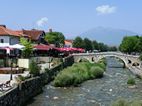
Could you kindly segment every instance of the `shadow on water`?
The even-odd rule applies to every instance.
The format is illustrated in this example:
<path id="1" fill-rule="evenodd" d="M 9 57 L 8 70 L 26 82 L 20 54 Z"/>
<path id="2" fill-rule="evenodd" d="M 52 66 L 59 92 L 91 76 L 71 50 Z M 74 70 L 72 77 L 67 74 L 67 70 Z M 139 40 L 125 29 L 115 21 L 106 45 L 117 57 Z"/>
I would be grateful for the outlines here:
<path id="1" fill-rule="evenodd" d="M 33 99 L 27 106 L 110 106 L 111 102 L 117 99 L 118 98 L 125 98 L 129 100 L 134 99 L 141 99 L 142 97 L 142 83 L 140 79 L 135 78 L 136 80 L 137 88 L 132 89 L 128 88 L 127 81 L 130 76 L 134 77 L 131 72 L 127 69 L 123 68 L 123 66 L 122 62 L 117 59 L 113 58 L 106 58 L 108 63 L 106 71 L 104 74 L 104 77 L 100 79 L 89 80 L 83 83 L 82 83 L 80 87 L 72 87 L 66 88 L 54 87 L 50 84 L 46 85 L 44 88 L 44 92 Z M 119 69 L 118 67 L 116 68 L 115 66 L 119 66 Z"/>

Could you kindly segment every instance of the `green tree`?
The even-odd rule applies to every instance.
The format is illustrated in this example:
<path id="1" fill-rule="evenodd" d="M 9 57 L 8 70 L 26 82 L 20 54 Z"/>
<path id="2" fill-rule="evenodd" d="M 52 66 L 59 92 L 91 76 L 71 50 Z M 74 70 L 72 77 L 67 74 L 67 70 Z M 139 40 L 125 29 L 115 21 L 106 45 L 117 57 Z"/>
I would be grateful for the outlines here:
<path id="1" fill-rule="evenodd" d="M 100 52 L 104 52 L 108 51 L 108 46 L 103 43 L 98 43 L 98 47 Z"/>
<path id="2" fill-rule="evenodd" d="M 137 43 L 135 47 L 136 52 L 137 52 L 141 53 L 142 51 L 142 36 L 140 36 Z"/>
<path id="3" fill-rule="evenodd" d="M 87 52 L 88 51 L 93 49 L 92 45 L 92 41 L 87 38 L 84 38 L 84 48 Z"/>
<path id="4" fill-rule="evenodd" d="M 95 50 L 99 50 L 98 42 L 94 40 L 92 42 L 93 49 Z"/>
<path id="5" fill-rule="evenodd" d="M 110 51 L 117 51 L 117 47 L 115 46 L 109 46 L 108 49 Z"/>
<path id="6" fill-rule="evenodd" d="M 33 47 L 31 43 L 31 41 L 29 41 L 25 38 L 21 37 L 20 39 L 20 43 L 26 47 L 22 50 L 22 56 L 25 58 L 29 58 L 33 52 Z"/>
<path id="7" fill-rule="evenodd" d="M 60 32 L 48 32 L 50 33 L 46 33 L 45 39 L 48 43 L 53 44 L 57 45 L 56 46 L 56 47 L 60 47 L 64 45 L 64 41 L 65 39 L 64 35 Z"/>
<path id="8" fill-rule="evenodd" d="M 73 47 L 80 48 L 84 48 L 84 42 L 81 37 L 79 37 L 79 36 L 75 38 L 73 42 Z"/>
<path id="9" fill-rule="evenodd" d="M 136 47 L 138 40 L 139 42 L 139 37 L 137 36 L 125 36 L 122 41 L 122 43 L 121 43 L 119 48 L 121 52 L 127 53 L 131 54 L 131 53 L 136 51 Z"/>

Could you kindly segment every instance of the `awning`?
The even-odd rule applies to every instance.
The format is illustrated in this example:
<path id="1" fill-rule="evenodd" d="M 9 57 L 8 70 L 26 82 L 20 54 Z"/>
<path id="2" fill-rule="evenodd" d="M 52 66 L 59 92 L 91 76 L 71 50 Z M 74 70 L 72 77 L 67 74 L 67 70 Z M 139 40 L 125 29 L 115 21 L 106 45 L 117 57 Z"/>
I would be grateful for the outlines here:
<path id="1" fill-rule="evenodd" d="M 85 50 L 81 48 L 70 48 L 67 47 L 63 48 L 54 48 L 60 52 L 85 52 Z"/>
<path id="2" fill-rule="evenodd" d="M 10 51 L 15 49 L 8 47 L 0 47 L 1 50 L 6 50 L 6 54 L 10 54 Z"/>
<path id="3" fill-rule="evenodd" d="M 25 46 L 18 44 L 14 44 L 16 45 L 11 45 L 8 47 L 16 49 L 21 49 L 25 48 Z"/>
<path id="4" fill-rule="evenodd" d="M 54 47 L 47 45 L 36 45 L 32 47 L 36 50 L 49 50 L 53 48 L 54 48 Z"/>

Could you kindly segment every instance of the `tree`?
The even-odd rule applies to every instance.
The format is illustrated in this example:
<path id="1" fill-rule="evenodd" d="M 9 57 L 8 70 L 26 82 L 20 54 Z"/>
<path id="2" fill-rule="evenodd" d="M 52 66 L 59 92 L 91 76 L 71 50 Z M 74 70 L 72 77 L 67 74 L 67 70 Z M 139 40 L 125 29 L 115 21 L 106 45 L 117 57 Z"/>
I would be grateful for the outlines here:
<path id="1" fill-rule="evenodd" d="M 122 43 L 121 43 L 119 48 L 120 50 L 121 51 L 125 53 L 127 53 L 131 54 L 131 53 L 136 51 L 136 47 L 138 40 L 139 42 L 139 37 L 137 36 L 125 36 L 122 41 Z"/>
<path id="2" fill-rule="evenodd" d="M 81 37 L 79 37 L 79 36 L 75 38 L 73 42 L 73 47 L 80 48 L 84 48 L 84 43 Z"/>
<path id="3" fill-rule="evenodd" d="M 92 43 L 93 49 L 95 50 L 99 50 L 98 43 L 97 41 L 93 40 Z"/>
<path id="4" fill-rule="evenodd" d="M 48 32 L 50 33 L 46 33 L 45 39 L 48 43 L 53 44 L 57 45 L 56 46 L 56 47 L 60 47 L 64 45 L 64 41 L 65 39 L 64 35 L 60 32 Z"/>
<path id="5" fill-rule="evenodd" d="M 117 47 L 115 46 L 109 46 L 108 49 L 110 51 L 117 51 Z"/>
<path id="6" fill-rule="evenodd" d="M 98 43 L 98 47 L 100 52 L 104 52 L 108 51 L 108 46 L 103 43 Z"/>
<path id="7" fill-rule="evenodd" d="M 142 36 L 140 36 L 137 43 L 135 47 L 136 52 L 137 52 L 141 53 L 142 51 Z"/>
<path id="8" fill-rule="evenodd" d="M 22 52 L 22 56 L 25 58 L 29 58 L 31 55 L 33 51 L 33 45 L 32 47 L 31 41 L 29 41 L 25 38 L 21 37 L 20 39 L 20 43 L 25 46 L 25 47 Z"/>
<path id="9" fill-rule="evenodd" d="M 92 45 L 92 41 L 87 38 L 84 38 L 84 49 L 87 51 L 89 51 L 93 49 Z"/>

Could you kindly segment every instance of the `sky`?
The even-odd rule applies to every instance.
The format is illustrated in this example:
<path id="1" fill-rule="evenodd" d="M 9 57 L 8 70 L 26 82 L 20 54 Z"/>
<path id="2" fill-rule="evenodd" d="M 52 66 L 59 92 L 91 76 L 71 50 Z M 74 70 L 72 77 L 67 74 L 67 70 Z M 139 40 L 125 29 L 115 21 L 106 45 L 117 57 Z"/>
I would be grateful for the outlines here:
<path id="1" fill-rule="evenodd" d="M 63 32 L 64 35 L 70 37 L 79 35 L 84 32 L 88 30 L 99 26 L 116 28 L 130 30 L 142 34 L 142 11 L 141 13 L 142 7 L 142 0 L 0 0 L 0 24 L 5 24 L 8 28 L 16 30 L 23 29 L 34 29 L 32 28 L 42 29 L 46 31 L 50 28 L 51 28 L 55 31 Z"/>

